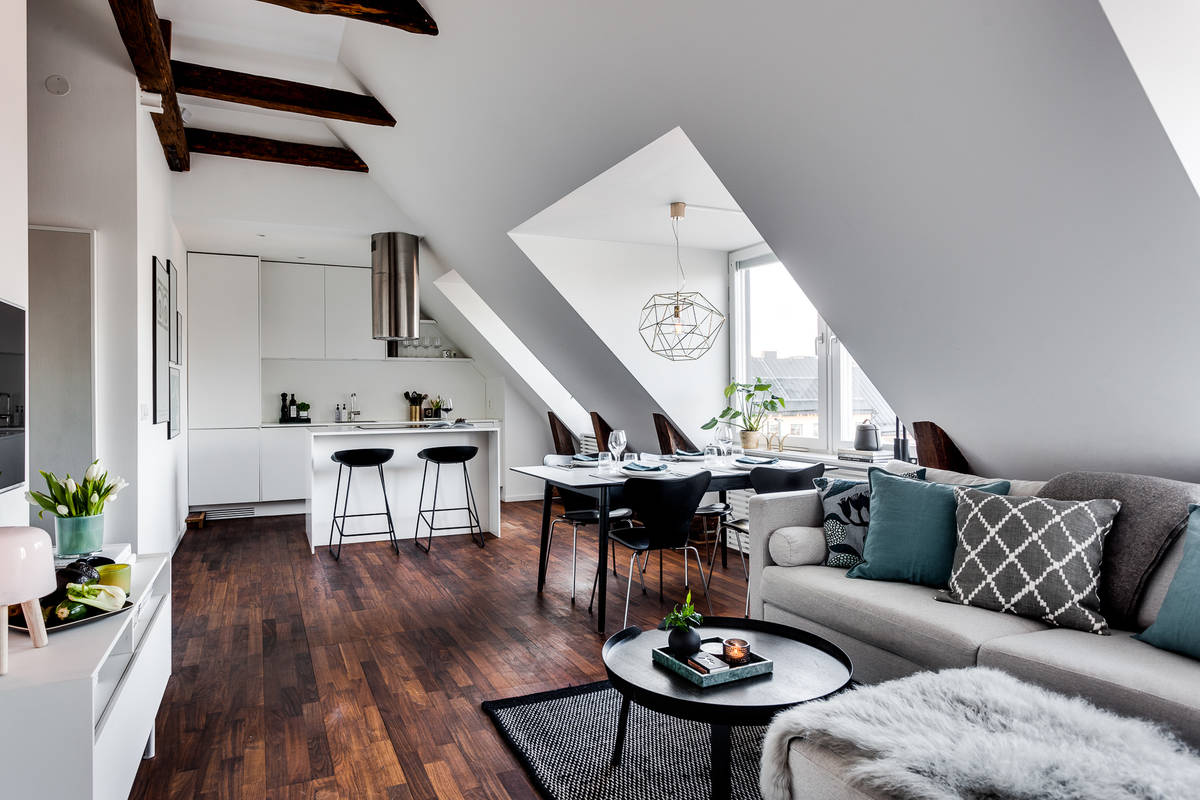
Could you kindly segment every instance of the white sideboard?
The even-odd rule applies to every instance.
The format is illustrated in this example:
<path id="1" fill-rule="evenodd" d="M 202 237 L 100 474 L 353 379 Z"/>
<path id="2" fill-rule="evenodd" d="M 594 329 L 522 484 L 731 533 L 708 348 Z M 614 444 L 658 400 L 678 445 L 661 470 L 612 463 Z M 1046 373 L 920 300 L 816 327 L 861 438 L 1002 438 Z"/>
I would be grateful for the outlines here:
<path id="1" fill-rule="evenodd" d="M 144 753 L 153 750 L 154 721 L 171 672 L 171 575 L 169 555 L 140 555 L 132 567 L 131 598 L 135 606 L 122 614 L 51 634 L 45 648 L 33 648 L 28 636 L 11 631 L 9 674 L 0 677 L 0 735 L 0 797 L 45 800 L 124 800 L 128 796 Z"/>

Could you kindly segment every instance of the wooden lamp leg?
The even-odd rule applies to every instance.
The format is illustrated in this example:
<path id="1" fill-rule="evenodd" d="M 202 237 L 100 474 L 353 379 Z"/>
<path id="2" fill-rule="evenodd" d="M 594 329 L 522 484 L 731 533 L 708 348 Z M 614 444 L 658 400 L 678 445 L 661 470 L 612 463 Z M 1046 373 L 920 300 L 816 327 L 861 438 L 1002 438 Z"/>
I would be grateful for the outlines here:
<path id="1" fill-rule="evenodd" d="M 7 675 L 8 667 L 8 606 L 0 606 L 0 675 Z"/>
<path id="2" fill-rule="evenodd" d="M 29 630 L 33 646 L 39 648 L 48 645 L 48 637 L 41 611 L 39 599 L 35 599 L 23 602 L 21 606 L 26 620 L 26 626 Z"/>

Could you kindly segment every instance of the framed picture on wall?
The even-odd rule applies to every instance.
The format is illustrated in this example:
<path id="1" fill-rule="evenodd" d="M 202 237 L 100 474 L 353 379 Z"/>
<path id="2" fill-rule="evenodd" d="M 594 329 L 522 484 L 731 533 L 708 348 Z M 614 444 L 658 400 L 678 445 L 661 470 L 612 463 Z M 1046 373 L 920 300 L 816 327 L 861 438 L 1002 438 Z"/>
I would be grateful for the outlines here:
<path id="1" fill-rule="evenodd" d="M 176 438 L 179 434 L 181 429 L 181 369 L 172 366 L 168 369 L 170 374 L 169 385 L 169 402 L 170 416 L 168 426 L 168 439 Z"/>
<path id="2" fill-rule="evenodd" d="M 181 364 L 179 349 L 178 302 L 178 275 L 172 261 L 168 259 L 167 264 L 169 279 L 169 361 L 173 364 Z"/>
<path id="3" fill-rule="evenodd" d="M 175 322 L 174 333 L 172 339 L 176 355 L 176 359 L 175 363 L 182 366 L 182 329 L 183 325 L 182 312 L 177 310 L 175 313 Z"/>
<path id="4" fill-rule="evenodd" d="M 170 275 L 167 264 L 153 256 L 153 307 L 154 311 L 153 348 L 154 424 L 169 422 L 169 358 L 171 327 L 171 296 Z"/>

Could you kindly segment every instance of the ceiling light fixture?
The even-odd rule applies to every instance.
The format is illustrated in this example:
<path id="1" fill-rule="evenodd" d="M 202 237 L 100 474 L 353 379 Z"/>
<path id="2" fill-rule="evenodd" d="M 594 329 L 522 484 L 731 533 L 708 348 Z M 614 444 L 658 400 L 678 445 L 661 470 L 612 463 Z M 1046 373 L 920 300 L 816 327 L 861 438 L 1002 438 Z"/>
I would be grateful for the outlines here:
<path id="1" fill-rule="evenodd" d="M 678 284 L 675 292 L 654 294 L 643 307 L 639 327 L 639 333 L 650 350 L 668 360 L 677 361 L 697 360 L 710 350 L 725 322 L 725 316 L 699 292 L 684 292 L 686 277 L 681 260 L 678 226 L 685 213 L 686 204 L 682 202 L 670 203 L 670 214 L 674 236 Z"/>

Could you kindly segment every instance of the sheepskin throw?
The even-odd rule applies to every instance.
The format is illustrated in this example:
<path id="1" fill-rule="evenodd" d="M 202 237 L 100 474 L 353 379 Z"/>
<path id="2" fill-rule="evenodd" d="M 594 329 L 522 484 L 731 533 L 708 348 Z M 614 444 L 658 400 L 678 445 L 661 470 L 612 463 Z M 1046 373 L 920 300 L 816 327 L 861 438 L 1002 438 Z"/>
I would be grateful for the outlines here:
<path id="1" fill-rule="evenodd" d="M 1100 611 L 1099 586 L 1103 545 L 1121 505 L 1116 500 L 1061 501 L 1037 497 L 1009 497 L 980 492 L 966 486 L 954 489 L 956 500 L 957 543 L 949 583 L 949 598 L 955 602 L 1041 620 L 1053 625 L 1106 635 L 1109 627 Z"/>
<path id="2" fill-rule="evenodd" d="M 1077 698 L 1066 697 L 1023 682 L 1003 672 L 982 667 L 915 674 L 895 681 L 848 691 L 827 700 L 801 705 L 777 715 L 764 740 L 760 780 L 764 800 L 787 800 L 804 797 L 804 787 L 791 787 L 787 756 L 791 740 L 798 737 L 847 755 L 850 765 L 847 781 L 899 798 L 914 800 L 1121 800 L 1195 797 L 1200 785 L 1200 757 L 1163 729 L 1149 722 L 1117 716 Z"/>

